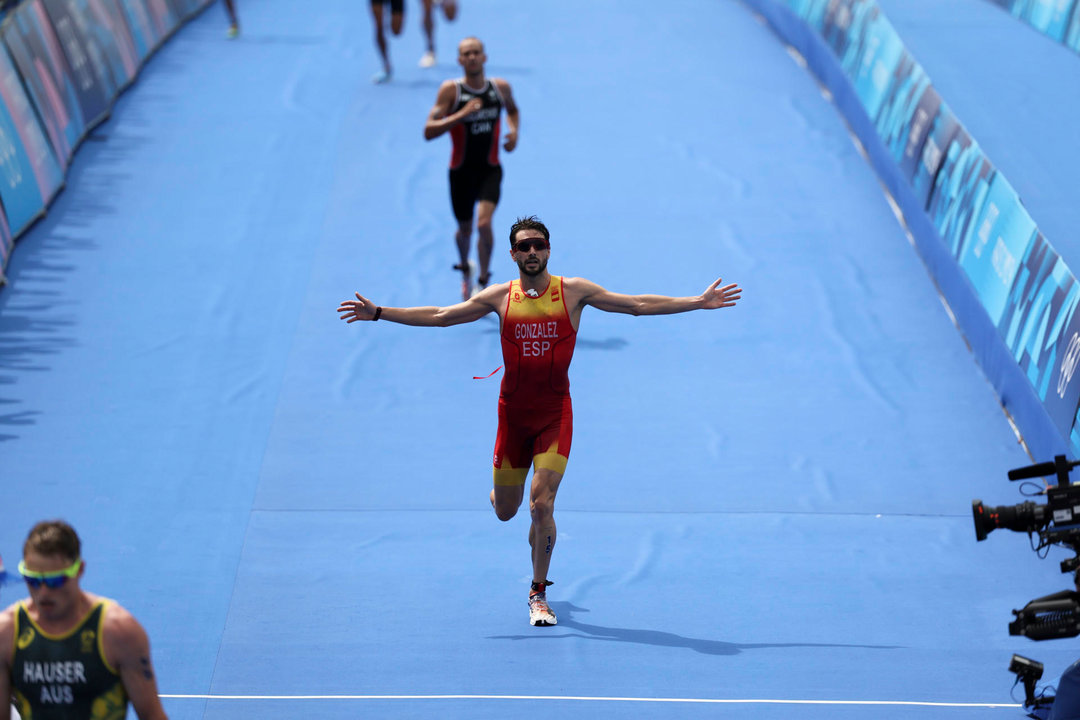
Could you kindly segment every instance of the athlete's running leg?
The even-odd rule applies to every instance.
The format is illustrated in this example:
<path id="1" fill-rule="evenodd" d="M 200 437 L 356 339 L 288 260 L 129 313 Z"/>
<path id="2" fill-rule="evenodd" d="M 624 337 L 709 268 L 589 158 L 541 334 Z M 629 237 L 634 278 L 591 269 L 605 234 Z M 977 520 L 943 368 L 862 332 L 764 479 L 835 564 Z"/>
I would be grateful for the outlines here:
<path id="1" fill-rule="evenodd" d="M 455 239 L 459 253 L 461 268 L 468 268 L 468 262 L 471 243 L 472 225 L 472 219 L 467 220 L 459 220 Z"/>
<path id="2" fill-rule="evenodd" d="M 478 236 L 477 249 L 479 268 L 479 277 L 481 284 L 486 285 L 490 278 L 490 264 L 493 245 L 493 238 L 492 221 L 496 205 L 490 201 L 482 200 L 477 203 L 477 232 Z"/>
<path id="3" fill-rule="evenodd" d="M 555 497 L 563 475 L 551 469 L 541 468 L 534 470 L 530 493 L 530 510 L 532 521 L 530 528 L 529 541 L 532 549 L 533 581 L 539 583 L 546 583 L 552 553 L 556 540 L 556 526 L 553 515 Z"/>
<path id="4" fill-rule="evenodd" d="M 238 19 L 235 7 L 234 0 L 224 0 L 224 4 L 226 9 L 230 25 L 230 37 L 234 37 L 239 33 Z"/>
<path id="5" fill-rule="evenodd" d="M 460 263 L 454 267 L 461 271 L 463 276 L 462 283 L 462 300 L 468 300 L 472 293 L 472 284 L 471 269 L 469 263 L 469 256 L 471 241 L 472 219 L 460 221 L 455 236 L 455 240 L 459 253 Z"/>
<path id="6" fill-rule="evenodd" d="M 376 44 L 382 60 L 383 66 L 382 78 L 389 79 L 392 73 L 387 42 L 384 29 L 384 18 L 383 13 L 384 5 L 381 3 L 373 3 L 371 7 L 376 33 Z M 376 82 L 385 81 L 376 76 Z"/>
<path id="7" fill-rule="evenodd" d="M 424 63 L 429 55 L 430 57 L 430 64 L 434 65 L 434 53 L 435 49 L 434 42 L 434 23 L 433 10 L 434 0 L 423 0 L 423 12 L 422 25 L 425 37 L 427 53 L 421 62 L 421 66 L 431 66 Z"/>
<path id="8" fill-rule="evenodd" d="M 498 518 L 503 521 L 508 521 L 516 515 L 523 499 L 523 485 L 504 486 L 497 485 L 491 490 L 490 501 Z"/>

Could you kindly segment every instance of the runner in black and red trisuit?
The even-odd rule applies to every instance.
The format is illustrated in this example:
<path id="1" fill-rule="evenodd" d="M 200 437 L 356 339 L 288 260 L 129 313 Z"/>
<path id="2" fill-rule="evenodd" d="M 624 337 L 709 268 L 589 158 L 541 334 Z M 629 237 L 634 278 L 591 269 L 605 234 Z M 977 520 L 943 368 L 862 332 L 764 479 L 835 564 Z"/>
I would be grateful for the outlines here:
<path id="1" fill-rule="evenodd" d="M 474 211 L 475 206 L 477 236 L 478 282 L 481 289 L 489 283 L 493 239 L 491 226 L 494 211 L 499 199 L 502 171 L 498 155 L 502 110 L 506 111 L 508 126 L 502 147 L 509 153 L 516 147 L 519 124 L 519 114 L 509 83 L 500 78 L 486 79 L 484 72 L 485 55 L 482 42 L 475 38 L 467 38 L 459 44 L 459 61 L 466 74 L 462 79 L 445 81 L 440 88 L 424 129 L 425 139 L 431 140 L 449 131 L 453 140 L 450 167 L 450 192 L 453 211 L 458 224 L 456 239 L 460 260 L 454 267 L 463 273 L 462 297 L 467 300 L 472 292 L 469 259 Z"/>

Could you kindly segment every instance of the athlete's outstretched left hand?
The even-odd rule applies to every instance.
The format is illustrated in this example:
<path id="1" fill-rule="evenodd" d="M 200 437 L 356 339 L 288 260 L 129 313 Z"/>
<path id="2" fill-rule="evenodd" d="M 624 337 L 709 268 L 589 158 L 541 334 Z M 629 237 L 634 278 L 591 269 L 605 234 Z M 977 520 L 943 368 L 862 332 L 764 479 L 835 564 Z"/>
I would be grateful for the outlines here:
<path id="1" fill-rule="evenodd" d="M 741 290 L 736 283 L 730 284 L 720 287 L 723 278 L 719 278 L 702 294 L 703 302 L 702 309 L 715 309 L 729 307 L 733 307 L 741 297 Z"/>
<path id="2" fill-rule="evenodd" d="M 373 321 L 376 308 L 375 304 L 358 293 L 355 293 L 357 300 L 343 301 L 337 310 L 340 314 L 340 318 L 348 323 L 352 323 L 358 321 Z"/>

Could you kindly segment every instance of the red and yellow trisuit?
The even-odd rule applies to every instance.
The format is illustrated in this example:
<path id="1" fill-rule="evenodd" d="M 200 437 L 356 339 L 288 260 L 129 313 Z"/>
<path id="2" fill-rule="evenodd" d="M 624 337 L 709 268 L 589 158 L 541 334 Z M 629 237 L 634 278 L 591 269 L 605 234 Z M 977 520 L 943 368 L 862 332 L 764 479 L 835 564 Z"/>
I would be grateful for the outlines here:
<path id="1" fill-rule="evenodd" d="M 548 287 L 536 297 L 528 296 L 518 280 L 511 281 L 502 324 L 501 338 L 505 369 L 498 405 L 498 428 L 493 461 L 493 476 L 495 485 L 523 485 L 530 465 L 564 474 L 571 446 L 573 419 L 568 373 L 577 335 L 565 302 L 562 276 L 551 276 Z"/>

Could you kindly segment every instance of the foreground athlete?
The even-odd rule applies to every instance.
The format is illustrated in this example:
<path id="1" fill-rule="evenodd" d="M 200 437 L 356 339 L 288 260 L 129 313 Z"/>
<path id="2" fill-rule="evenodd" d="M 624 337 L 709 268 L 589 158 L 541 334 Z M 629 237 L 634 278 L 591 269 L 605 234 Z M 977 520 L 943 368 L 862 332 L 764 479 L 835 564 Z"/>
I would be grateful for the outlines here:
<path id="1" fill-rule="evenodd" d="M 63 521 L 49 521 L 36 524 L 27 538 L 19 571 L 28 586 L 31 600 L 19 602 L 0 613 L 0 720 L 10 718 L 9 696 L 14 701 L 24 720 L 124 720 L 129 702 L 141 720 L 167 720 L 159 699 L 146 632 L 129 612 L 112 601 L 81 590 L 80 581 L 85 570 L 79 538 L 72 527 Z"/>
<path id="2" fill-rule="evenodd" d="M 529 599 L 530 623 L 536 626 L 555 625 L 557 621 L 546 600 L 547 575 L 556 538 L 556 527 L 553 515 L 555 497 L 567 465 L 572 436 L 572 412 L 568 375 L 581 314 L 586 305 L 605 311 L 638 315 L 674 314 L 694 310 L 733 307 L 742 294 L 735 283 L 721 287 L 719 278 L 699 296 L 678 298 L 659 295 L 628 295 L 611 292 L 588 280 L 550 275 L 547 269 L 550 250 L 548 229 L 534 216 L 518 220 L 510 230 L 511 256 L 520 269 L 519 279 L 490 286 L 468 300 L 448 307 L 380 307 L 360 294 L 339 306 L 340 317 L 347 322 L 384 320 L 413 326 L 448 326 L 475 321 L 493 312 L 499 315 L 505 368 L 498 405 L 498 427 L 494 453 L 493 488 L 489 497 L 498 519 L 506 521 L 515 516 L 523 499 L 526 476 L 533 466 L 530 500 L 531 524 L 529 534 L 533 572 Z"/>

